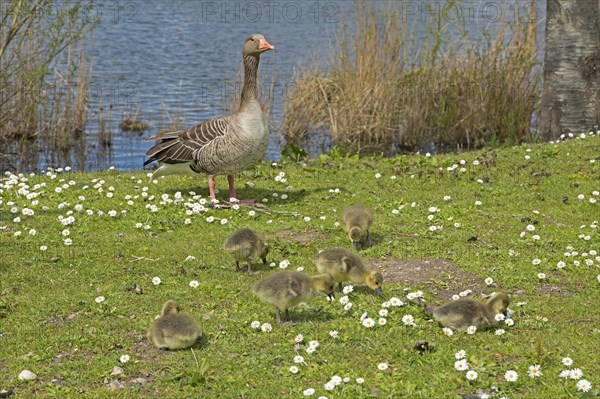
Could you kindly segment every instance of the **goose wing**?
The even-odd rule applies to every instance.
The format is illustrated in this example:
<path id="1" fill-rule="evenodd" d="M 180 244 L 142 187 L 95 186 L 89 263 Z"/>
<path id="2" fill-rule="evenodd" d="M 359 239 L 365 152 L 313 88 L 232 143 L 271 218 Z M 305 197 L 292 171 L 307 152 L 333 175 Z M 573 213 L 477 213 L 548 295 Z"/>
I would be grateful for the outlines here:
<path id="1" fill-rule="evenodd" d="M 152 136 L 145 139 L 145 141 L 159 141 L 155 145 L 148 150 L 146 154 L 148 158 L 144 163 L 145 166 L 155 160 L 166 163 L 179 163 L 192 161 L 196 159 L 200 151 L 203 148 L 226 134 L 231 129 L 231 122 L 230 117 L 220 117 L 205 121 L 184 131 L 178 131 L 165 133 Z"/>

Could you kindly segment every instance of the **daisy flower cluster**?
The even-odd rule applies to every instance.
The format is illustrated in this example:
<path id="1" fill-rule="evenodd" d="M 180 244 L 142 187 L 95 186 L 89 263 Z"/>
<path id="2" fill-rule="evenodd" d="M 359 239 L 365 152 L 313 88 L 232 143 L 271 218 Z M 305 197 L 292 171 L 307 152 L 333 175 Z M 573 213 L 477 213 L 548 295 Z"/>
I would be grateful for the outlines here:
<path id="1" fill-rule="evenodd" d="M 347 384 L 351 382 L 351 378 L 349 376 L 341 377 L 337 375 L 333 375 L 323 386 L 323 389 L 327 392 L 331 392 L 335 390 L 339 386 L 343 384 Z M 305 388 L 302 392 L 305 397 L 313 396 L 316 392 L 316 388 Z M 359 377 L 355 379 L 356 383 L 360 385 L 364 383 L 364 378 Z M 319 396 L 318 399 L 327 399 L 327 396 Z M 381 363 L 380 366 L 384 364 L 386 363 Z"/>
<path id="2" fill-rule="evenodd" d="M 587 379 L 582 379 L 583 373 L 581 369 L 577 368 L 571 368 L 574 364 L 573 359 L 569 357 L 565 357 L 560 361 L 563 365 L 570 368 L 562 370 L 559 374 L 559 377 L 566 380 L 577 380 L 576 387 L 578 391 L 589 392 L 592 388 L 591 384 Z"/>
<path id="3" fill-rule="evenodd" d="M 441 211 L 440 210 L 440 209 L 434 206 L 432 206 L 428 208 L 429 215 L 427 217 L 428 222 L 434 223 L 428 227 L 428 231 L 431 232 L 441 231 L 443 229 L 443 225 L 442 225 L 440 220 L 436 218 L 436 214 Z"/>
<path id="4" fill-rule="evenodd" d="M 478 373 L 470 367 L 466 358 L 466 350 L 461 350 L 455 353 L 455 358 L 456 360 L 454 364 L 454 368 L 458 371 L 465 372 L 465 377 L 470 381 L 475 381 L 478 377 Z"/>
<path id="5" fill-rule="evenodd" d="M 263 323 L 261 324 L 259 320 L 255 320 L 250 323 L 250 327 L 254 329 L 259 329 L 264 333 L 269 333 L 271 332 L 273 328 L 271 324 L 269 323 Z"/>
<path id="6" fill-rule="evenodd" d="M 379 326 L 383 326 L 387 324 L 387 318 L 390 313 L 390 308 L 403 306 L 405 304 L 398 297 L 393 297 L 386 301 L 381 304 L 381 308 L 378 312 L 377 321 L 373 318 L 368 316 L 368 312 L 364 312 L 360 317 L 360 321 L 361 325 L 367 328 L 371 328 L 377 325 Z M 413 317 L 409 315 L 403 316 L 403 321 L 408 316 Z M 415 320 L 412 319 L 411 323 Z M 414 324 L 408 324 L 409 325 L 415 325 Z"/>
<path id="7" fill-rule="evenodd" d="M 304 356 L 300 355 L 298 352 L 305 340 L 303 334 L 297 334 L 291 341 L 296 352 L 295 356 L 293 358 L 293 365 L 289 367 L 289 371 L 293 374 L 297 374 L 300 370 L 299 365 L 306 364 Z M 315 352 L 320 345 L 319 341 L 315 340 L 310 340 L 304 351 L 308 354 L 311 354 Z"/>
<path id="8" fill-rule="evenodd" d="M 592 137 L 595 135 L 600 135 L 600 131 L 595 132 L 593 131 L 588 131 L 586 135 L 586 132 L 582 132 L 578 134 L 571 133 L 565 133 L 560 135 L 558 141 L 557 139 L 557 143 L 567 141 L 573 139 L 585 139 L 588 137 Z M 552 144 L 555 142 L 551 141 L 549 142 Z"/>
<path id="9" fill-rule="evenodd" d="M 353 287 L 352 285 L 348 285 L 343 288 L 343 293 L 344 295 L 338 300 L 339 302 L 343 307 L 345 311 L 349 311 L 351 310 L 353 306 L 352 302 L 350 302 L 349 295 L 353 291 Z"/>

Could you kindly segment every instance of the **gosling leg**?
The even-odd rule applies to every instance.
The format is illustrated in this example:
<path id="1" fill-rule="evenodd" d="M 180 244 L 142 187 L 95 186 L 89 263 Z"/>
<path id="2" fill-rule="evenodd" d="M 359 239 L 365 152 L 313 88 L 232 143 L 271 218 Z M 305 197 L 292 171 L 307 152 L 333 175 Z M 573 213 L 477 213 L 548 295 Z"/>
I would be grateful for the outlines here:
<path id="1" fill-rule="evenodd" d="M 373 241 L 369 231 L 367 229 L 367 234 L 365 242 L 366 246 L 371 247 L 373 246 Z"/>

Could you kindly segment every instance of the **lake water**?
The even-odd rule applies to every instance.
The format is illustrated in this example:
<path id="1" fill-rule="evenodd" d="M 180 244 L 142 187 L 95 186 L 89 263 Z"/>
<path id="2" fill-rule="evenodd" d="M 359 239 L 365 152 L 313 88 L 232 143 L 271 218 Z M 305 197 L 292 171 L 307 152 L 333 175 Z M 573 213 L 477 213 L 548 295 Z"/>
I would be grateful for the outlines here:
<path id="1" fill-rule="evenodd" d="M 272 138 L 267 155 L 269 159 L 278 159 L 283 143 L 277 129 L 282 117 L 284 94 L 292 87 L 295 70 L 315 60 L 326 67 L 328 50 L 335 44 L 335 36 L 346 23 L 349 32 L 354 32 L 355 1 L 200 1 L 193 0 L 96 1 L 90 17 L 98 16 L 101 22 L 94 31 L 89 53 L 93 67 L 93 77 L 90 94 L 90 122 L 87 127 L 88 154 L 85 162 L 87 171 L 113 165 L 122 171 L 142 168 L 145 151 L 153 144 L 144 142 L 143 138 L 165 128 L 178 116 L 181 127 L 189 127 L 202 120 L 227 113 L 232 96 L 240 96 L 237 82 L 241 80 L 241 46 L 250 33 L 262 33 L 277 50 L 263 54 L 260 65 L 263 93 L 274 87 L 271 116 Z M 513 18 L 515 14 L 528 15 L 530 1 L 467 1 L 459 8 L 446 9 L 447 1 L 397 1 L 403 21 L 412 26 L 418 43 L 436 14 L 442 13 L 451 30 L 458 29 L 457 14 L 466 18 L 465 26 L 471 40 L 479 40 L 483 29 L 492 27 L 503 18 Z M 118 124 L 125 112 L 133 112 L 140 107 L 142 119 L 152 127 L 142 135 L 120 132 Z M 89 155 L 96 151 L 99 106 L 112 132 L 112 148 L 102 157 Z M 545 1 L 536 1 L 537 8 L 541 34 L 544 26 Z M 387 0 L 376 3 L 383 8 L 388 4 Z"/>

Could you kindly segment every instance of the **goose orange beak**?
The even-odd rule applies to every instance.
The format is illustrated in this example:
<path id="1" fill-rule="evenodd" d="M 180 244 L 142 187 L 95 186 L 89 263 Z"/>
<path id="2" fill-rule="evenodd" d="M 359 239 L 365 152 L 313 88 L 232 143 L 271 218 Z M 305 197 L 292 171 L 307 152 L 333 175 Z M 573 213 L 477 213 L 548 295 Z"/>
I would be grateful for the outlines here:
<path id="1" fill-rule="evenodd" d="M 259 50 L 262 51 L 274 50 L 275 48 L 275 47 L 267 42 L 266 39 L 261 39 L 259 45 Z"/>

